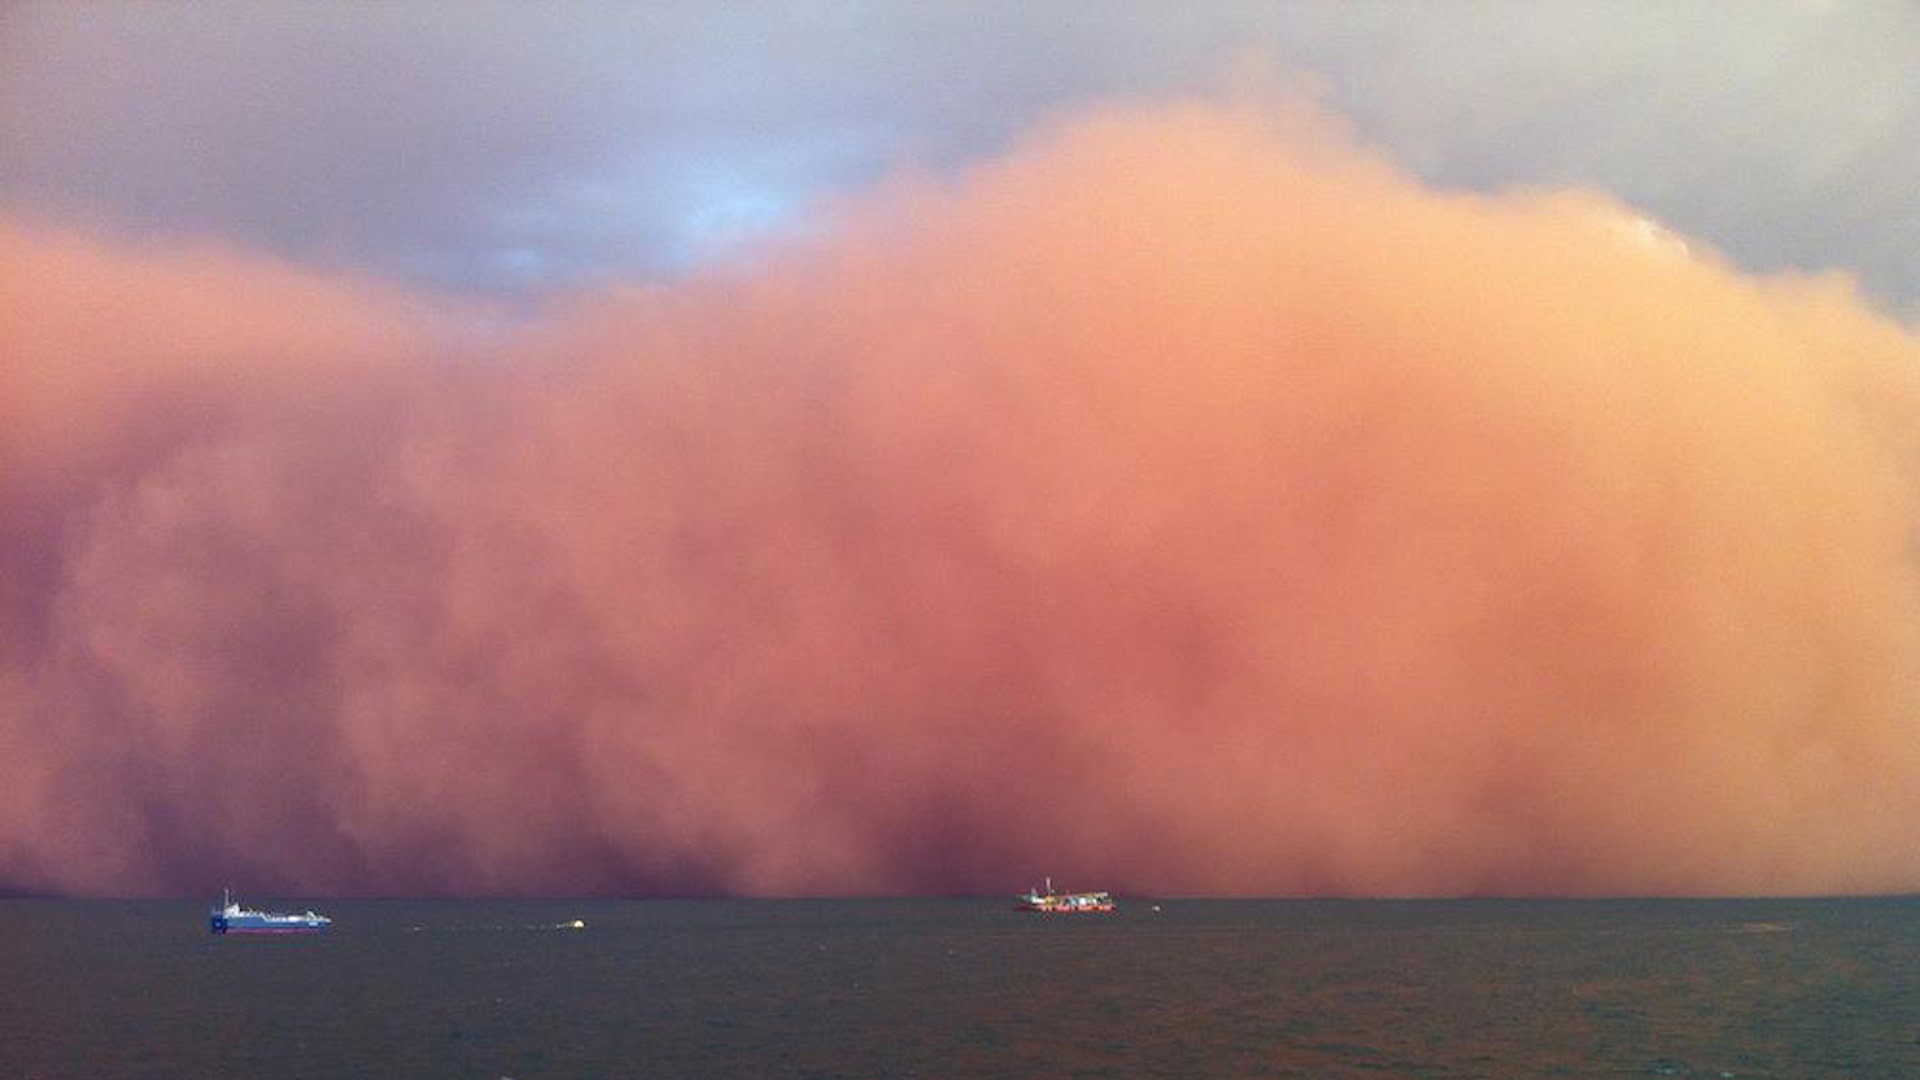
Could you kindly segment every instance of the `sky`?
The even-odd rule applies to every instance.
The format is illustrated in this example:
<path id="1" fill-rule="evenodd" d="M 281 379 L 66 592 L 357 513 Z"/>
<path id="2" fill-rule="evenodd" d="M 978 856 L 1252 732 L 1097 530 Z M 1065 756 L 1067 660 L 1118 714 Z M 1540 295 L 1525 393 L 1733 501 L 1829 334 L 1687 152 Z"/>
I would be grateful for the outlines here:
<path id="1" fill-rule="evenodd" d="M 1920 891 L 1920 152 L 1920 10 L 1907 3 L 1115 4 L 1093 21 L 1077 5 L 18 3 L 0 7 L 0 892 L 78 895 L 629 895 L 1011 894 L 1036 880 L 1157 895 L 1807 895 Z"/>

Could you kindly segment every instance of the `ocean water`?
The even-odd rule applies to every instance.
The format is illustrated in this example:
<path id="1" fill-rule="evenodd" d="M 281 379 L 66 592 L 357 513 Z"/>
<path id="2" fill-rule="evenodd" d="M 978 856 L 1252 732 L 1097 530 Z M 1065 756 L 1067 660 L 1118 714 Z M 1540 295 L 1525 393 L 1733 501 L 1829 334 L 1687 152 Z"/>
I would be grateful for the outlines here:
<path id="1" fill-rule="evenodd" d="M 1109 918 L 1023 916 L 1003 901 L 457 902 L 345 901 L 312 905 L 337 919 L 332 933 L 302 938 L 216 938 L 205 932 L 206 903 L 0 900 L 0 1080 L 261 1077 L 958 1078 L 989 1077 L 1582 1078 L 1667 1076 L 1796 1080 L 1920 1079 L 1920 899 L 1774 902 L 1349 902 L 1138 900 Z"/>

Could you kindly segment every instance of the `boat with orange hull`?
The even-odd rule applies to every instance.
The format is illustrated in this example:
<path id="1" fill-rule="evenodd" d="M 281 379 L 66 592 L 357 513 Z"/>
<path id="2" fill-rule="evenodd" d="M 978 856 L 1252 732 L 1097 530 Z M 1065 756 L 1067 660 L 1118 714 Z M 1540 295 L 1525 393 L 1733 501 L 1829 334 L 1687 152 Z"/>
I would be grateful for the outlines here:
<path id="1" fill-rule="evenodd" d="M 1035 888 L 1016 898 L 1016 910 L 1052 914 L 1076 914 L 1111 913 L 1117 909 L 1110 892 L 1089 892 L 1063 893 L 1054 891 L 1050 878 L 1047 878 L 1044 890 Z"/>

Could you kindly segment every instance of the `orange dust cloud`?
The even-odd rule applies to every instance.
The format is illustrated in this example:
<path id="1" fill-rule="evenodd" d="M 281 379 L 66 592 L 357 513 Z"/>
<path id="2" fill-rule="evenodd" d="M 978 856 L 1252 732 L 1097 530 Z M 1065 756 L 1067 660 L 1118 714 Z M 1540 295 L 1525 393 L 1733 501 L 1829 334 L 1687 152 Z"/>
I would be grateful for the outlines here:
<path id="1" fill-rule="evenodd" d="M 1196 104 L 1111 111 L 1057 124 L 955 180 L 905 176 L 822 212 L 806 231 L 673 282 L 573 295 L 532 328 L 474 334 L 437 301 L 208 247 L 119 246 L 14 222 L 0 247 L 0 889 L 78 893 L 205 893 L 228 881 L 298 893 L 1003 893 L 1036 879 L 1149 893 L 1366 895 L 1848 893 L 1920 889 L 1920 343 L 1833 278 L 1753 278 L 1593 192 L 1468 195 L 1428 190 L 1312 120 Z"/>

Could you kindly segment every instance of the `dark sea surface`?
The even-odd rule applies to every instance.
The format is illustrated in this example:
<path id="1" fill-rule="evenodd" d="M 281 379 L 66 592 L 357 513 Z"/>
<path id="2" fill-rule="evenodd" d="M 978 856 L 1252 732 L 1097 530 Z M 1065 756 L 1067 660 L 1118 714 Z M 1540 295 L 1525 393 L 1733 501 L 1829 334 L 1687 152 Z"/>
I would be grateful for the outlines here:
<path id="1" fill-rule="evenodd" d="M 1920 1078 L 1920 899 L 1893 900 L 1692 902 L 1336 902 L 1135 900 L 1114 917 L 1020 915 L 1004 901 L 454 902 L 347 901 L 311 904 L 337 920 L 327 935 L 274 938 L 211 937 L 204 902 L 0 901 L 0 1078 L 439 1077 L 935 1078 L 1040 1077 L 1546 1078 L 1559 1077 Z"/>

